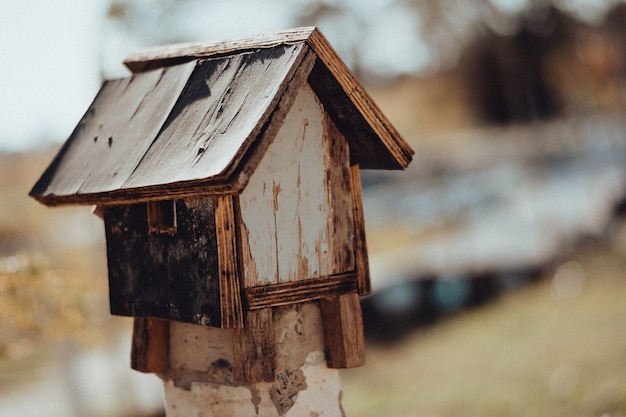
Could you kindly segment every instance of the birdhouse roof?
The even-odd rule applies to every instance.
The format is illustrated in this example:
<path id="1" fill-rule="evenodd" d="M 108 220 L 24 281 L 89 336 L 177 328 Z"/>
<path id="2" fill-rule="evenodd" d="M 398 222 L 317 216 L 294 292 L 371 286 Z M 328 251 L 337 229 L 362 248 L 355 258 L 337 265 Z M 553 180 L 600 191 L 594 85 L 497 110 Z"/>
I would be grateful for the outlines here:
<path id="1" fill-rule="evenodd" d="M 33 197 L 45 204 L 108 204 L 174 197 L 210 192 L 237 192 L 279 128 L 299 89 L 308 81 L 321 101 L 326 111 L 349 142 L 351 162 L 365 169 L 404 169 L 411 160 L 413 152 L 340 59 L 322 34 L 315 28 L 300 28 L 284 32 L 207 44 L 187 44 L 149 50 L 129 56 L 124 63 L 134 73 L 126 78 L 105 81 L 93 102 L 71 135 L 30 193 Z"/>

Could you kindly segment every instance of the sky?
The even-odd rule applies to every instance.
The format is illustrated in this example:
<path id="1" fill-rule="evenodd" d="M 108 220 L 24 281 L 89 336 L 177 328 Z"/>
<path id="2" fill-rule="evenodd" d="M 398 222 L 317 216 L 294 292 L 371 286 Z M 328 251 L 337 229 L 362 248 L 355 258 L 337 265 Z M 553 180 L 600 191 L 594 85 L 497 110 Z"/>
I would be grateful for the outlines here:
<path id="1" fill-rule="evenodd" d="M 142 45 L 141 34 L 131 37 L 105 17 L 111 0 L 0 0 L 0 53 L 3 58 L 0 74 L 0 152 L 23 151 L 52 143 L 58 145 L 69 136 L 95 96 L 101 84 L 101 73 L 110 79 L 129 75 L 121 62 L 127 54 L 153 44 Z M 419 38 L 419 23 L 412 14 L 397 6 L 389 7 L 391 0 L 324 0 L 330 4 L 335 2 L 345 4 L 351 11 L 341 19 L 331 17 L 318 22 L 319 27 L 347 64 L 351 66 L 350 45 L 356 43 L 363 46 L 359 52 L 363 64 L 383 74 L 411 73 L 427 66 L 430 59 L 428 48 Z M 294 27 L 295 13 L 305 0 L 274 0 L 268 1 L 232 0 L 192 1 L 190 7 L 167 17 L 168 27 L 161 27 L 163 21 L 141 15 L 141 29 L 151 33 L 150 43 L 160 31 L 179 34 L 182 38 L 196 41 L 221 39 L 267 32 Z M 514 13 L 530 0 L 491 0 L 500 8 Z M 589 5 L 604 3 L 598 0 L 568 0 L 583 10 L 589 10 Z M 155 0 L 146 0 L 141 3 L 145 12 L 152 12 Z M 368 31 L 362 30 L 365 23 Z"/>
<path id="2" fill-rule="evenodd" d="M 0 53 L 3 59 L 0 71 L 0 151 L 17 152 L 45 146 L 51 143 L 58 145 L 69 136 L 95 96 L 101 84 L 102 71 L 108 79 L 129 75 L 121 63 L 127 54 L 143 47 L 105 18 L 109 0 L 0 0 Z M 292 27 L 293 14 L 298 2 L 290 0 L 275 0 L 271 2 L 252 2 L 245 0 L 197 2 L 196 8 L 171 17 L 173 26 L 181 28 L 183 37 L 198 40 L 212 40 L 267 32 Z M 356 28 L 367 15 L 383 17 L 386 25 L 373 26 L 367 42 L 371 42 L 371 47 L 365 48 L 365 60 L 382 71 L 397 70 L 404 72 L 412 70 L 426 59 L 425 50 L 415 43 L 416 35 L 415 22 L 409 20 L 401 10 L 385 8 L 389 0 L 370 0 L 359 7 L 351 22 L 343 22 L 340 29 L 332 21 L 319 23 L 320 27 L 336 48 L 341 50 L 350 37 L 363 36 Z M 389 47 L 390 43 L 404 49 L 405 60 L 400 62 Z M 391 21 L 394 31 L 388 31 Z M 349 66 L 350 56 L 344 57 Z M 415 52 L 407 55 L 408 48 Z M 385 65 L 398 65 L 390 69 Z"/>
<path id="3" fill-rule="evenodd" d="M 90 103 L 99 87 L 98 51 L 93 46 L 98 43 L 98 26 L 100 22 L 101 8 L 97 1 L 60 0 L 48 1 L 27 0 L 13 1 L 0 0 L 0 53 L 3 58 L 0 72 L 0 150 L 16 151 L 39 145 L 44 141 L 57 140 L 67 137 Z"/>

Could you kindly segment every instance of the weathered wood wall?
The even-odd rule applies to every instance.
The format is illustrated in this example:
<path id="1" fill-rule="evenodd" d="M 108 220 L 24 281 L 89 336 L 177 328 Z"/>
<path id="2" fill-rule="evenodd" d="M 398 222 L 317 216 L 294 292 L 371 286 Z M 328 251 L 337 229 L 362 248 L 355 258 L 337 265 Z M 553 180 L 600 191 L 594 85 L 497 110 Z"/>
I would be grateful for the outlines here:
<path id="1" fill-rule="evenodd" d="M 354 231 L 350 185 L 350 167 L 348 143 L 324 112 L 323 108 L 312 89 L 306 84 L 299 93 L 279 132 L 240 196 L 241 217 L 243 223 L 240 229 L 245 287 L 290 282 L 306 279 L 326 277 L 355 270 Z"/>
<path id="2" fill-rule="evenodd" d="M 150 316 L 201 324 L 217 326 L 221 325 L 219 276 L 215 217 L 216 197 L 204 197 L 176 200 L 176 233 L 157 233 L 148 231 L 147 204 L 143 203 L 125 206 L 114 206 L 106 208 L 104 212 L 109 273 L 111 314 L 140 317 Z"/>

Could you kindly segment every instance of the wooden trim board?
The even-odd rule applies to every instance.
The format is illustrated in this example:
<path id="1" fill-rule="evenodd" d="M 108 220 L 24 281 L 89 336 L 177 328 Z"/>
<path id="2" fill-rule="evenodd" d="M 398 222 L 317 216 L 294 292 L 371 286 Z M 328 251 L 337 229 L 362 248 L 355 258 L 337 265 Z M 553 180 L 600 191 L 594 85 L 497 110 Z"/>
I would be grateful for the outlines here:
<path id="1" fill-rule="evenodd" d="M 167 320 L 150 317 L 135 317 L 134 322 L 131 352 L 131 368 L 141 372 L 150 373 L 159 373 L 164 372 L 168 369 L 169 363 L 169 321 Z"/>
<path id="2" fill-rule="evenodd" d="M 361 308 L 359 302 L 358 293 L 335 295 L 319 300 L 324 329 L 324 335 L 327 363 L 330 368 L 353 368 L 365 365 L 365 343 Z"/>
<path id="3" fill-rule="evenodd" d="M 134 73 L 149 71 L 155 69 L 187 62 L 199 58 L 224 55 L 262 48 L 269 48 L 285 44 L 301 43 L 307 40 L 316 29 L 315 27 L 303 27 L 288 30 L 213 42 L 200 42 L 176 44 L 151 48 L 129 54 L 123 61 L 124 65 Z"/>
<path id="4" fill-rule="evenodd" d="M 334 276 L 290 282 L 260 286 L 245 289 L 245 293 L 248 304 L 248 308 L 252 310 L 270 307 L 292 304 L 321 299 L 339 293 L 357 292 L 357 276 L 354 272 Z"/>
<path id="5" fill-rule="evenodd" d="M 274 327 L 272 309 L 266 308 L 253 311 L 247 311 L 244 328 L 233 328 L 233 378 L 237 381 L 249 384 L 260 382 L 273 382 L 275 378 L 276 360 Z"/>
<path id="6" fill-rule="evenodd" d="M 361 181 L 360 176 L 360 170 L 358 165 L 353 165 L 350 170 L 350 176 L 353 216 L 355 238 L 354 236 L 355 245 L 354 249 L 355 251 L 357 279 L 358 285 L 358 291 L 361 296 L 366 295 L 371 293 L 370 273 L 365 232 L 365 222 L 363 209 Z"/>
<path id="7" fill-rule="evenodd" d="M 235 217 L 233 196 L 219 196 L 217 200 L 215 215 L 218 258 L 218 266 L 220 295 L 221 323 L 221 328 L 234 328 L 243 326 L 243 313 L 241 301 L 240 280 L 238 264 L 237 237 L 235 226 Z"/>

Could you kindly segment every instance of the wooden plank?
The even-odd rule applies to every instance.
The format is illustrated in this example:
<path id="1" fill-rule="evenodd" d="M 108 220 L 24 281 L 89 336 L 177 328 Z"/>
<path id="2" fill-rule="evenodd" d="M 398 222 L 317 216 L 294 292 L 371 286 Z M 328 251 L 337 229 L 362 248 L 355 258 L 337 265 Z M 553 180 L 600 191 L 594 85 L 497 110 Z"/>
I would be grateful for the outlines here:
<path id="1" fill-rule="evenodd" d="M 147 71 L 168 66 L 175 65 L 199 58 L 211 56 L 218 56 L 236 52 L 248 51 L 263 48 L 270 48 L 284 44 L 293 44 L 305 42 L 316 29 L 315 27 L 304 27 L 275 32 L 213 42 L 201 42 L 178 44 L 156 47 L 130 54 L 122 61 L 134 73 Z"/>
<path id="2" fill-rule="evenodd" d="M 365 365 L 365 346 L 361 308 L 359 302 L 359 297 L 357 293 L 349 293 L 332 296 L 319 301 L 323 321 L 325 346 L 328 366 L 332 368 L 351 368 Z"/>
<path id="3" fill-rule="evenodd" d="M 236 237 L 237 237 L 236 230 L 234 206 L 234 196 L 219 196 L 217 199 L 215 214 L 218 259 L 219 284 L 221 316 L 221 328 L 228 328 L 243 327 L 243 313 L 241 300 L 240 279 L 238 260 Z"/>
<path id="4" fill-rule="evenodd" d="M 134 322 L 131 351 L 131 368 L 141 372 L 152 373 L 161 373 L 167 371 L 169 364 L 169 321 L 150 317 L 136 317 Z"/>
<path id="5" fill-rule="evenodd" d="M 329 131 L 323 109 L 310 87 L 305 85 L 298 95 L 274 141 L 265 154 L 241 195 L 242 241 L 245 288 L 282 282 L 289 282 L 332 275 L 354 270 L 352 210 L 351 208 L 347 141 L 335 130 Z"/>
<path id="6" fill-rule="evenodd" d="M 300 303 L 316 300 L 340 293 L 357 292 L 357 276 L 353 272 L 340 275 L 307 280 L 274 284 L 249 288 L 245 290 L 246 297 L 249 309 L 253 310 L 263 308 Z"/>
<path id="7" fill-rule="evenodd" d="M 173 199 L 180 199 L 198 197 L 208 197 L 218 195 L 232 194 L 239 191 L 239 184 L 232 182 L 228 183 L 217 181 L 216 182 L 199 180 L 198 181 L 169 184 L 162 184 L 136 189 L 122 189 L 85 194 L 54 195 L 56 194 L 37 195 L 31 194 L 31 196 L 41 203 L 50 206 L 75 205 L 94 205 L 107 206 L 126 205 L 144 202 L 160 200 L 164 198 Z"/>
<path id="8" fill-rule="evenodd" d="M 328 218 L 329 239 L 330 253 L 333 259 L 329 274 L 333 275 L 355 270 L 355 239 L 353 215 L 353 208 L 350 173 L 350 159 L 348 142 L 338 129 L 330 117 L 325 113 L 324 122 L 325 126 L 324 133 L 328 149 L 327 152 L 328 156 L 325 160 L 325 175 L 330 189 L 327 194 L 330 208 Z"/>
<path id="9" fill-rule="evenodd" d="M 237 328 L 233 330 L 233 378 L 237 381 L 249 384 L 260 382 L 273 382 L 275 378 L 276 358 L 273 316 L 271 307 L 247 312 L 244 328 Z"/>
<path id="10" fill-rule="evenodd" d="M 257 139 L 265 123 L 269 120 L 286 87 L 286 81 L 295 70 L 308 49 L 302 45 L 294 45 L 262 50 L 252 53 L 242 53 L 231 56 L 199 61 L 187 85 L 165 124 L 131 177 L 123 185 L 128 188 L 141 188 L 161 183 L 177 183 L 209 178 L 226 179 L 238 165 L 251 143 Z"/>
<path id="11" fill-rule="evenodd" d="M 145 203 L 126 206 L 107 207 L 104 212 L 109 276 L 111 314 L 127 316 L 148 316 L 199 324 L 220 327 L 222 322 L 215 218 L 215 198 L 193 198 L 176 201 L 176 212 L 177 224 L 175 233 L 152 233 L 148 232 L 147 208 Z"/>
<path id="12" fill-rule="evenodd" d="M 354 228 L 354 247 L 356 259 L 356 269 L 358 280 L 358 290 L 360 295 L 366 295 L 371 293 L 371 287 L 369 265 L 366 239 L 365 226 L 362 197 L 362 189 L 360 175 L 360 169 L 358 165 L 353 165 L 350 170 L 350 184 L 352 201 Z"/>

